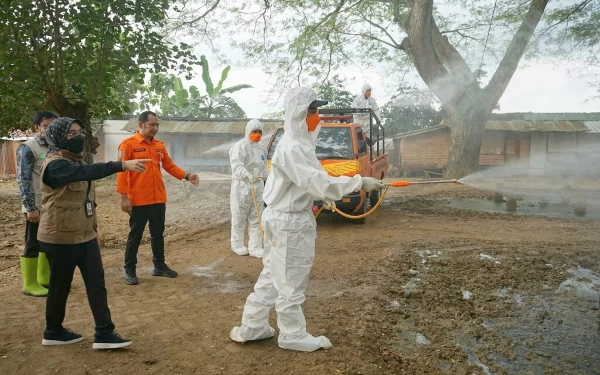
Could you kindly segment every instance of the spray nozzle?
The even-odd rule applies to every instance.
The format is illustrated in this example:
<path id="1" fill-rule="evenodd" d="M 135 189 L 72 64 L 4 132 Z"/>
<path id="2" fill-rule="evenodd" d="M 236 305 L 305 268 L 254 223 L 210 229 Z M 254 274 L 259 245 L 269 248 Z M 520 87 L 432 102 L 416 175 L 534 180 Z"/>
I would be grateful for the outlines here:
<path id="1" fill-rule="evenodd" d="M 411 183 L 410 181 L 400 180 L 396 181 L 394 181 L 389 184 L 389 186 L 394 187 L 405 187 L 410 185 Z"/>

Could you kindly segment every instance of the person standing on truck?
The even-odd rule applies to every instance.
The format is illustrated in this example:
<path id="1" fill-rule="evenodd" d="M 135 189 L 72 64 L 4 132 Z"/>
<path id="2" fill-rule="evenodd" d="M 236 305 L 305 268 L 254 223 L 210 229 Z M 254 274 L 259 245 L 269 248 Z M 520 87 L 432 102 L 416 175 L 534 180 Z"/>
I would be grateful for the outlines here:
<path id="1" fill-rule="evenodd" d="M 135 135 L 124 140 L 118 148 L 118 160 L 123 161 L 135 159 L 152 159 L 144 173 L 136 174 L 127 171 L 117 174 L 117 192 L 121 194 L 121 209 L 130 215 L 129 221 L 130 229 L 126 246 L 125 257 L 125 282 L 129 285 L 137 285 L 139 282 L 136 274 L 137 254 L 147 221 L 149 222 L 154 268 L 151 275 L 173 278 L 179 274 L 167 266 L 165 262 L 164 247 L 164 232 L 167 195 L 161 172 L 161 167 L 175 178 L 189 181 L 196 186 L 199 181 L 198 175 L 189 173 L 178 167 L 172 160 L 168 154 L 164 143 L 155 138 L 159 128 L 159 122 L 155 112 L 145 111 L 139 115 L 138 129 Z"/>
<path id="2" fill-rule="evenodd" d="M 53 113 L 46 111 L 36 112 L 33 118 L 33 124 L 36 132 L 33 138 L 26 141 L 19 146 L 16 152 L 17 174 L 17 181 L 20 193 L 22 205 L 22 211 L 26 219 L 24 252 L 20 259 L 20 264 L 23 281 L 22 294 L 32 296 L 46 296 L 48 292 L 47 288 L 49 284 L 50 274 L 50 267 L 45 253 L 41 252 L 37 236 L 40 218 L 41 204 L 41 186 L 40 171 L 48 150 L 48 144 L 45 138 L 45 132 L 49 124 L 58 117 Z"/>
<path id="3" fill-rule="evenodd" d="M 280 348 L 301 351 L 313 351 L 332 347 L 330 340 L 324 336 L 314 337 L 306 331 L 306 323 L 301 306 L 305 299 L 305 293 L 315 253 L 316 221 L 311 209 L 314 200 L 335 201 L 352 192 L 360 190 L 373 191 L 383 188 L 381 181 L 360 175 L 335 177 L 328 175 L 316 157 L 314 141 L 311 135 L 317 128 L 320 121 L 318 107 L 326 105 L 327 101 L 317 100 L 315 91 L 306 87 L 297 87 L 288 91 L 285 100 L 285 111 L 284 134 L 277 146 L 272 160 L 270 173 L 266 183 L 264 196 L 267 206 L 262 216 L 264 240 L 263 269 L 254 287 L 254 291 L 247 298 L 242 317 L 242 325 L 234 327 L 230 333 L 230 338 L 237 343 L 274 337 L 274 330 L 268 323 L 270 310 L 275 306 L 279 331 L 278 344 Z"/>
<path id="4" fill-rule="evenodd" d="M 367 83 L 362 86 L 361 94 L 355 97 L 352 103 L 351 107 L 360 109 L 365 108 L 370 108 L 380 121 L 382 120 L 380 108 L 375 100 L 371 95 L 372 93 L 372 87 Z M 354 114 L 354 121 L 359 124 L 360 124 L 366 137 L 370 138 L 370 114 L 366 113 L 362 114 Z M 373 121 L 374 129 L 377 124 L 375 120 Z"/>
<path id="5" fill-rule="evenodd" d="M 267 157 L 267 152 L 264 146 L 259 143 L 262 136 L 263 126 L 259 120 L 253 119 L 246 124 L 245 137 L 233 145 L 229 152 L 232 175 L 232 179 L 230 195 L 231 221 L 231 249 L 238 255 L 249 255 L 254 257 L 261 258 L 263 253 L 262 235 L 260 229 L 258 220 L 264 208 L 263 194 L 264 184 L 262 179 L 266 179 L 268 172 L 266 163 Z M 249 237 L 248 248 L 244 247 L 244 235 L 247 224 Z"/>

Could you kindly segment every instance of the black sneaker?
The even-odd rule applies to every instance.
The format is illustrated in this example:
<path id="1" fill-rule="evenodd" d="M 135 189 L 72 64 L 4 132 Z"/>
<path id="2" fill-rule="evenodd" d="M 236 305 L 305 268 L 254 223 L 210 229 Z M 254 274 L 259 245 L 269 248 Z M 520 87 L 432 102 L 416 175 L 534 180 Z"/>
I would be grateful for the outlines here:
<path id="1" fill-rule="evenodd" d="M 46 346 L 67 345 L 77 343 L 83 340 L 83 336 L 75 333 L 68 329 L 62 328 L 61 332 L 55 333 L 48 333 L 44 332 L 43 340 L 42 341 L 42 345 Z"/>
<path id="2" fill-rule="evenodd" d="M 125 279 L 126 284 L 129 285 L 137 285 L 139 282 L 137 277 L 135 273 L 130 272 L 126 272 Z"/>
<path id="3" fill-rule="evenodd" d="M 116 349 L 126 347 L 132 344 L 131 341 L 123 338 L 116 333 L 112 332 L 99 337 L 96 337 L 93 345 L 93 349 L 97 350 Z"/>
<path id="4" fill-rule="evenodd" d="M 152 276 L 158 276 L 165 277 L 174 278 L 178 276 L 178 273 L 167 266 L 166 265 L 157 269 L 156 266 L 152 272 Z"/>

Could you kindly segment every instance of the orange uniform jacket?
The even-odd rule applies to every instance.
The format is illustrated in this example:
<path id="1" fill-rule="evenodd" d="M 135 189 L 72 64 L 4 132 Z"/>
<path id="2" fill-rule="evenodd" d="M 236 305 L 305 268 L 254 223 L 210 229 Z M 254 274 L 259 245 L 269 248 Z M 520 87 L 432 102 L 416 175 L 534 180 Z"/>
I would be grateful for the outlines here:
<path id="1" fill-rule="evenodd" d="M 169 174 L 178 179 L 183 179 L 187 173 L 174 164 L 167 151 L 163 142 L 154 138 L 149 144 L 137 131 L 135 135 L 124 140 L 120 145 L 118 149 L 118 159 L 121 161 L 135 159 L 150 159 L 152 161 L 146 164 L 147 168 L 143 173 L 139 173 L 128 171 L 117 173 L 117 192 L 123 194 L 127 194 L 132 206 L 140 206 L 167 202 L 167 195 L 161 172 L 161 165 Z"/>

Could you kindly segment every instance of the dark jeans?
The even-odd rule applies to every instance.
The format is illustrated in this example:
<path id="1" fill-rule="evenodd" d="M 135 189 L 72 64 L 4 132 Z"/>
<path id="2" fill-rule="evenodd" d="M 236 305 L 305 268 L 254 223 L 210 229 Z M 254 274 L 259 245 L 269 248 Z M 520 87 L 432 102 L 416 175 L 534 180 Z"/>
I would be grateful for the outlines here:
<path id="1" fill-rule="evenodd" d="M 129 221 L 130 229 L 126 246 L 125 257 L 125 268 L 126 272 L 135 272 L 137 261 L 137 255 L 139 247 L 147 221 L 149 223 L 149 229 L 151 237 L 151 247 L 153 255 L 154 268 L 162 268 L 165 266 L 164 249 L 164 233 L 166 206 L 165 202 L 160 204 L 156 204 L 132 207 L 132 210 Z"/>
<path id="2" fill-rule="evenodd" d="M 25 214 L 26 223 L 25 230 L 25 245 L 24 250 L 23 257 L 28 258 L 35 258 L 39 256 L 40 249 L 40 245 L 37 239 L 37 235 L 39 223 L 34 223 L 27 221 L 27 214 Z"/>
<path id="3" fill-rule="evenodd" d="M 114 328 L 107 302 L 104 273 L 100 251 L 97 240 L 93 240 L 79 244 L 52 244 L 40 242 L 41 248 L 46 254 L 50 262 L 51 270 L 49 289 L 46 304 L 46 333 L 56 333 L 61 331 L 64 320 L 67 300 L 69 295 L 75 267 L 79 267 L 86 289 L 88 300 L 95 321 L 96 337 L 112 332 Z"/>

